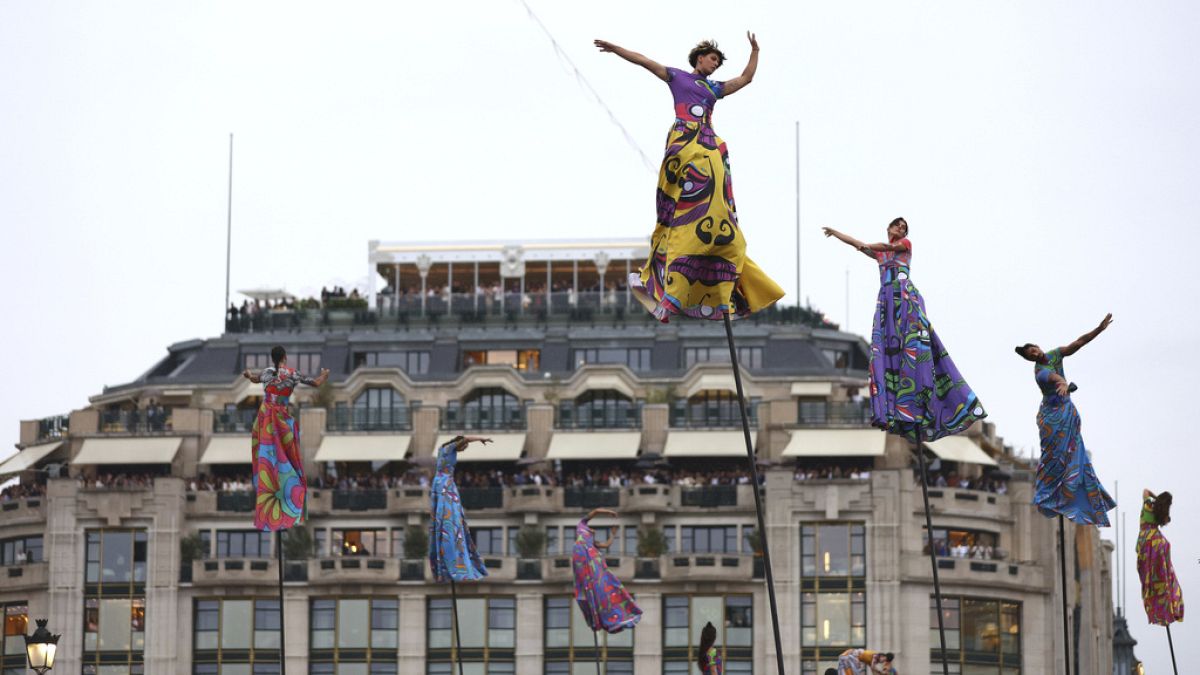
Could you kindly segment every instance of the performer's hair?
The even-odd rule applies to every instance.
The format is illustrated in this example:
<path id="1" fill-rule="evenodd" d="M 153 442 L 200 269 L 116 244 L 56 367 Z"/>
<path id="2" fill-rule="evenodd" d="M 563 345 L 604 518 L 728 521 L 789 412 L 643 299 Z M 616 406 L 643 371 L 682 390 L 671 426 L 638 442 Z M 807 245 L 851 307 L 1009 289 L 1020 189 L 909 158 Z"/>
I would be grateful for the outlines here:
<path id="1" fill-rule="evenodd" d="M 714 53 L 718 56 L 720 63 L 722 66 L 726 58 L 723 52 L 719 49 L 716 41 L 710 40 L 704 40 L 699 43 L 689 52 L 688 59 L 690 65 L 695 68 L 699 59 L 700 58 L 709 54 Z"/>
<path id="2" fill-rule="evenodd" d="M 885 654 L 885 658 L 890 662 L 894 661 L 895 658 L 894 653 L 889 652 Z"/>
<path id="3" fill-rule="evenodd" d="M 1027 360 L 1033 360 L 1026 354 L 1026 350 L 1031 347 L 1036 346 L 1031 343 L 1025 343 L 1024 345 L 1018 346 L 1014 348 L 1016 353 L 1023 358 Z"/>
<path id="4" fill-rule="evenodd" d="M 271 349 L 271 358 L 276 368 L 278 368 L 281 362 L 286 356 L 286 351 L 282 346 L 276 345 Z"/>
<path id="5" fill-rule="evenodd" d="M 707 673 L 711 665 L 708 661 L 708 650 L 714 645 L 716 638 L 716 629 L 710 621 L 702 629 L 699 647 L 699 664 L 702 671 Z"/>
<path id="6" fill-rule="evenodd" d="M 1170 492 L 1164 491 L 1155 498 L 1152 507 L 1152 512 L 1156 523 L 1161 526 L 1169 523 L 1171 519 L 1169 513 L 1173 501 L 1173 497 Z"/>
<path id="7" fill-rule="evenodd" d="M 909 227 L 906 220 L 902 217 L 897 217 L 890 222 L 888 226 L 889 230 L 893 225 L 902 224 L 904 227 L 904 236 L 908 236 L 907 235 L 909 231 Z"/>
<path id="8" fill-rule="evenodd" d="M 836 669 L 832 668 L 827 668 L 824 674 L 825 675 L 838 675 Z"/>

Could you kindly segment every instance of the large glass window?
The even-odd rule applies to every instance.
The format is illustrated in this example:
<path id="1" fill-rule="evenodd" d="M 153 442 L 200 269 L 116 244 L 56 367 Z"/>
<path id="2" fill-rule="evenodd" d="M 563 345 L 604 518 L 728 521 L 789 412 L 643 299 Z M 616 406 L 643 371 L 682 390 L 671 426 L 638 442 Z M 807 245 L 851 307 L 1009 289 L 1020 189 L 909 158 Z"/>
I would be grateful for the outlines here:
<path id="1" fill-rule="evenodd" d="M 838 523 L 802 524 L 801 531 L 801 572 L 803 577 L 861 577 L 865 575 L 865 527 L 861 524 Z"/>
<path id="2" fill-rule="evenodd" d="M 354 357 L 354 368 L 363 367 L 374 367 L 397 368 L 409 374 L 424 374 L 428 373 L 430 361 L 430 352 L 426 350 L 412 350 L 408 351 L 368 352 L 355 352 Z"/>
<path id="3" fill-rule="evenodd" d="M 196 673 L 228 673 L 232 672 L 259 673 L 257 669 L 251 671 L 251 665 L 257 662 L 261 665 L 275 661 L 273 673 L 278 673 L 277 660 L 281 637 L 278 599 L 212 599 L 196 599 L 194 607 L 193 661 Z"/>
<path id="4" fill-rule="evenodd" d="M 635 372 L 649 370 L 651 350 L 648 346 L 644 348 L 581 348 L 573 350 L 573 362 L 576 368 L 589 364 L 614 364 L 625 365 Z"/>
<path id="5" fill-rule="evenodd" d="M 801 633 L 802 675 L 821 673 L 827 668 L 836 667 L 837 655 L 848 648 L 866 648 L 865 526 L 860 523 L 807 523 L 801 525 Z"/>
<path id="6" fill-rule="evenodd" d="M 310 606 L 310 671 L 340 675 L 346 673 L 395 673 L 396 653 L 398 642 L 398 600 L 386 598 L 314 598 Z"/>
<path id="7" fill-rule="evenodd" d="M 147 533 L 143 530 L 97 530 L 88 532 L 86 536 L 86 583 L 120 584 L 145 583 L 146 577 Z"/>
<path id="8" fill-rule="evenodd" d="M 480 527 L 478 528 L 471 528 L 471 532 L 478 554 L 484 556 L 503 556 L 505 543 L 504 536 L 503 527 Z"/>
<path id="9" fill-rule="evenodd" d="M 0 566 L 11 566 L 43 561 L 43 535 L 33 535 L 24 537 L 10 538 L 0 541 Z"/>
<path id="10" fill-rule="evenodd" d="M 741 549 L 738 536 L 738 526 L 734 525 L 724 526 L 686 526 L 680 526 L 680 553 L 723 554 L 737 554 Z"/>
<path id="11" fill-rule="evenodd" d="M 710 621 L 717 630 L 716 643 L 722 651 L 727 673 L 751 673 L 753 658 L 753 597 L 748 595 L 706 596 L 667 596 L 663 600 L 663 673 L 690 673 L 691 664 L 695 664 L 701 629 Z"/>
<path id="12" fill-rule="evenodd" d="M 558 410 L 558 421 L 556 426 L 567 429 L 574 428 L 600 429 L 623 428 L 640 428 L 641 404 L 614 390 L 588 390 L 575 399 L 560 402 Z"/>
<path id="13" fill-rule="evenodd" d="M 479 674 L 514 673 L 515 625 L 515 598 L 503 597 L 480 598 L 460 597 L 458 603 L 459 637 L 464 653 L 464 671 Z M 427 673 L 450 673 L 455 660 L 454 653 L 455 646 L 452 602 L 449 597 L 427 599 Z"/>
<path id="14" fill-rule="evenodd" d="M 545 674 L 550 675 L 561 673 L 570 675 L 586 666 L 592 668 L 588 673 L 594 673 L 594 667 L 598 647 L 600 660 L 607 662 L 607 673 L 632 673 L 633 628 L 614 634 L 602 632 L 593 633 L 574 600 L 570 596 L 545 597 L 544 606 L 544 622 Z"/>
<path id="15" fill-rule="evenodd" d="M 145 637 L 145 586 L 148 537 L 145 530 L 104 530 L 87 530 L 85 537 L 84 621 L 82 662 L 84 670 L 114 668 L 123 673 L 140 673 Z"/>
<path id="16" fill-rule="evenodd" d="M 448 430 L 486 430 L 525 429 L 525 407 L 516 396 L 503 389 L 497 388 L 481 388 L 473 391 L 461 400 L 448 402 L 442 420 L 442 428 Z"/>
<path id="17" fill-rule="evenodd" d="M 951 667 L 966 675 L 1019 675 L 1021 666 L 1021 603 L 1009 601 L 950 596 L 943 598 L 942 604 L 947 650 Z M 930 628 L 931 660 L 940 662 L 936 598 L 930 597 Z"/>
<path id="18" fill-rule="evenodd" d="M 391 430 L 412 428 L 409 409 L 403 396 L 397 391 L 389 387 L 368 387 L 354 399 L 352 408 L 348 410 L 343 406 L 336 406 L 330 428 L 337 430 Z"/>
<path id="19" fill-rule="evenodd" d="M 345 530 L 335 529 L 331 531 L 332 551 L 333 555 L 352 556 L 367 556 L 386 557 L 388 548 L 388 534 L 386 529 L 358 530 Z M 402 553 L 403 538 L 401 537 L 399 544 Z M 402 528 L 396 528 L 402 532 Z"/>
<path id="20" fill-rule="evenodd" d="M 981 559 L 992 559 L 996 557 L 995 551 L 998 545 L 998 533 L 985 531 L 960 528 L 933 528 L 935 552 L 939 556 Z M 923 527 L 922 531 L 924 552 L 928 555 L 929 549 L 928 537 Z"/>
<path id="21" fill-rule="evenodd" d="M 271 533 L 254 530 L 217 530 L 216 535 L 216 558 L 272 558 Z"/>
<path id="22" fill-rule="evenodd" d="M 682 428 L 693 427 L 709 428 L 741 426 L 741 418 L 737 396 L 734 392 L 719 390 L 703 390 L 686 399 L 677 399 L 672 406 L 669 426 Z M 752 428 L 757 425 L 757 410 L 760 399 L 752 398 L 747 400 L 747 414 Z"/>
<path id="23" fill-rule="evenodd" d="M 24 636 L 32 632 L 28 616 L 28 605 L 24 602 L 13 602 L 0 605 L 0 609 L 3 613 L 4 621 L 4 630 L 0 645 L 0 671 L 5 675 L 22 675 L 26 673 L 25 649 Z"/>
<path id="24" fill-rule="evenodd" d="M 521 372 L 536 372 L 540 370 L 540 350 L 534 349 L 525 349 L 523 350 L 463 350 L 462 355 L 462 369 L 465 370 L 476 365 L 506 365 L 512 367 Z"/>
<path id="25" fill-rule="evenodd" d="M 714 346 L 712 347 L 685 347 L 683 351 L 684 368 L 688 368 L 697 363 L 729 363 L 729 351 L 727 346 Z M 750 369 L 762 368 L 763 348 L 756 346 L 737 347 L 739 365 L 743 368 Z"/>

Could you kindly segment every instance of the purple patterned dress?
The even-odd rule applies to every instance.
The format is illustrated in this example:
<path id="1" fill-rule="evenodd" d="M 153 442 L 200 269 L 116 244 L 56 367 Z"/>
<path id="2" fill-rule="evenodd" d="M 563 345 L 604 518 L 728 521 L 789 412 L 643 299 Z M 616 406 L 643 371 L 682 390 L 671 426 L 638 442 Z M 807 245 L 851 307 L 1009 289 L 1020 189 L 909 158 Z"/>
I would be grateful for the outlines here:
<path id="1" fill-rule="evenodd" d="M 618 633 L 637 624 L 640 620 L 642 612 L 617 578 L 607 567 L 604 558 L 595 545 L 593 532 L 584 519 L 576 527 L 576 539 L 573 549 L 573 568 L 575 579 L 576 600 L 587 623 L 593 631 L 603 630 L 609 633 Z"/>
<path id="2" fill-rule="evenodd" d="M 927 442 L 964 431 L 987 414 L 976 395 L 962 377 L 934 330 L 926 313 L 923 297 L 909 278 L 912 246 L 907 238 L 896 242 L 907 248 L 902 252 L 876 252 L 881 281 L 873 327 L 870 359 L 872 424 L 890 433 L 903 436 L 913 442 Z"/>

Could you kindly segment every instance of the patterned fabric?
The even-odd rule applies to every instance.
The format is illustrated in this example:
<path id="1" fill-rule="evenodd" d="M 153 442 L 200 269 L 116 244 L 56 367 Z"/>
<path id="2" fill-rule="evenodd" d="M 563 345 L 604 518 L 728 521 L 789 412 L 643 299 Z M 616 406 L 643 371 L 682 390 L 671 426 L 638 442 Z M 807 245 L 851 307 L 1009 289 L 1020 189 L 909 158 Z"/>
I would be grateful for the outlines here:
<path id="1" fill-rule="evenodd" d="M 1154 501 L 1147 499 L 1144 503 L 1137 545 L 1137 567 L 1141 583 L 1143 600 L 1149 623 L 1157 625 L 1166 625 L 1184 620 L 1184 608 L 1181 591 L 1170 557 L 1170 544 L 1162 534 L 1151 510 Z"/>
<path id="2" fill-rule="evenodd" d="M 876 252 L 881 280 L 873 326 L 870 359 L 872 424 L 890 433 L 903 436 L 912 442 L 931 441 L 964 431 L 987 414 L 976 395 L 962 377 L 931 325 L 921 293 L 909 278 L 912 246 L 908 239 L 898 241 L 907 248 L 901 252 Z"/>
<path id="3" fill-rule="evenodd" d="M 737 222 L 727 148 L 712 128 L 712 113 L 716 100 L 723 96 L 724 83 L 668 67 L 670 89 L 674 99 L 676 119 L 668 135 L 656 196 L 657 223 L 651 239 L 651 254 L 638 275 L 631 275 L 630 284 L 636 296 L 659 321 L 667 322 L 671 314 L 719 320 L 728 312 L 733 318 L 742 317 L 769 306 L 783 296 L 783 290 L 745 255 L 746 243 Z"/>
<path id="4" fill-rule="evenodd" d="M 838 675 L 895 675 L 895 669 L 885 663 L 883 654 L 862 649 L 852 649 L 844 652 L 839 656 L 837 669 Z"/>
<path id="5" fill-rule="evenodd" d="M 703 675 L 723 675 L 724 671 L 723 667 L 723 663 L 718 649 L 714 646 L 709 648 L 705 658 L 701 660 L 701 668 Z"/>
<path id="6" fill-rule="evenodd" d="M 304 521 L 306 501 L 306 485 L 299 445 L 300 429 L 288 410 L 288 398 L 299 383 L 315 386 L 315 380 L 287 367 L 269 367 L 262 371 L 258 380 L 264 385 L 265 397 L 252 426 L 251 455 L 257 492 L 254 519 L 256 530 L 277 531 L 290 528 Z"/>
<path id="7" fill-rule="evenodd" d="M 476 550 L 462 506 L 454 475 L 457 458 L 456 445 L 452 442 L 444 445 L 438 450 L 437 469 L 430 489 L 431 509 L 429 561 L 436 581 L 440 583 L 451 581 L 474 581 L 487 576 L 487 570 Z"/>
<path id="8" fill-rule="evenodd" d="M 642 612 L 617 578 L 607 567 L 603 557 L 595 545 L 593 532 L 584 519 L 576 527 L 576 539 L 573 549 L 573 568 L 575 579 L 575 593 L 577 602 L 588 625 L 594 631 L 603 630 L 609 633 L 618 633 L 627 628 L 632 628 L 640 621 Z"/>
<path id="9" fill-rule="evenodd" d="M 1063 367 L 1063 357 L 1057 348 L 1045 353 L 1046 363 L 1035 363 L 1035 379 L 1043 395 L 1037 418 L 1042 451 L 1038 469 L 1033 502 L 1046 517 L 1061 515 L 1079 524 L 1109 526 L 1107 511 L 1115 508 L 1115 503 L 1100 483 L 1094 471 L 1081 434 L 1081 418 L 1068 393 L 1065 397 L 1057 393 L 1051 374 L 1065 378 Z"/>

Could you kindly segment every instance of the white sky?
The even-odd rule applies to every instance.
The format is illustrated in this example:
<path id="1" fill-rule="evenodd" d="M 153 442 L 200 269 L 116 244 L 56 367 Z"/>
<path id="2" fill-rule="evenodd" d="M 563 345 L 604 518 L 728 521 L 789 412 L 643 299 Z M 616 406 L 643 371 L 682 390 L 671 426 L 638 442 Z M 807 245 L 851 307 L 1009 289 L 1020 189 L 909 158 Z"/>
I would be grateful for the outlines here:
<path id="1" fill-rule="evenodd" d="M 891 217 L 905 215 L 913 228 L 915 278 L 939 333 L 1007 439 L 1027 452 L 1038 444 L 1034 417 L 1039 397 L 1029 367 L 1010 351 L 1017 342 L 1066 343 L 1113 311 L 1114 327 L 1067 365 L 1099 476 L 1111 491 L 1119 478 L 1134 544 L 1138 493 L 1143 486 L 1175 492 L 1177 522 L 1167 529 L 1184 592 L 1200 590 L 1200 526 L 1188 482 L 1196 473 L 1187 352 L 1198 345 L 1195 303 L 1186 299 L 1200 213 L 1198 99 L 1200 4 L 1192 2 L 775 2 L 532 2 L 532 6 L 649 157 L 657 158 L 672 115 L 667 87 L 637 67 L 595 52 L 590 41 L 600 36 L 679 68 L 696 40 L 716 37 L 731 58 L 717 79 L 736 76 L 748 53 L 743 31 L 756 29 L 763 49 L 756 82 L 717 106 L 716 128 L 729 144 L 741 221 L 754 258 L 795 296 L 794 122 L 801 121 L 803 296 L 854 331 L 867 331 L 878 281 L 871 261 L 819 235 L 822 224 L 878 240 Z M 170 342 L 219 334 L 224 286 L 227 142 L 235 132 L 233 287 L 279 285 L 309 293 L 328 283 L 363 283 L 368 239 L 518 238 L 650 234 L 655 178 L 564 65 L 518 1 L 453 3 L 167 3 L 0 2 L 0 221 L 9 262 L 0 269 L 9 385 L 0 390 L 0 421 L 15 441 L 19 421 L 81 408 L 103 385 L 132 380 L 163 355 Z M 1164 631 L 1146 624 L 1133 574 L 1127 599 L 1138 653 L 1153 673 L 1169 669 Z M 1181 662 L 1200 659 L 1197 641 L 1175 640 Z"/>

